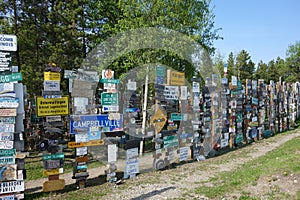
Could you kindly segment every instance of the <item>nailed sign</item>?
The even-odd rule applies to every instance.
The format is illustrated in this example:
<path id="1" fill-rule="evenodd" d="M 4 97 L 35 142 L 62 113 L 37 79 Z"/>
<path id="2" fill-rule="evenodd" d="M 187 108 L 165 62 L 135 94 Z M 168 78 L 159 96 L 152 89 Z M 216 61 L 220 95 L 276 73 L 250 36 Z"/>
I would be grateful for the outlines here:
<path id="1" fill-rule="evenodd" d="M 56 154 L 47 154 L 43 155 L 43 160 L 51 160 L 64 159 L 64 154 L 63 153 L 60 153 Z"/>
<path id="2" fill-rule="evenodd" d="M 160 132 L 164 126 L 167 120 L 166 116 L 164 114 L 160 108 L 158 108 L 155 114 L 152 118 L 150 122 L 154 127 L 157 132 Z"/>
<path id="3" fill-rule="evenodd" d="M 37 97 L 37 102 L 36 100 L 37 108 L 37 115 L 39 116 L 64 115 L 68 115 L 69 113 L 69 103 L 68 96 L 65 96 L 61 98 L 52 98 L 54 99 L 49 98 L 45 99 L 42 97 Z"/>
<path id="4" fill-rule="evenodd" d="M 16 116 L 17 114 L 16 109 L 0 109 L 0 116 Z"/>
<path id="5" fill-rule="evenodd" d="M 84 142 L 78 142 L 80 143 L 72 142 L 68 142 L 68 148 L 75 148 L 80 147 L 95 146 L 104 145 L 104 140 L 90 140 L 92 141 Z"/>
<path id="6" fill-rule="evenodd" d="M 21 81 L 22 79 L 22 74 L 20 73 L 12 73 L 14 74 L 4 75 L 0 76 L 0 83 L 5 83 L 17 81 Z"/>
<path id="7" fill-rule="evenodd" d="M 60 80 L 60 73 L 56 72 L 44 72 L 44 80 L 61 81 Z"/>
<path id="8" fill-rule="evenodd" d="M 60 81 L 46 80 L 44 82 L 44 91 L 60 91 Z"/>
<path id="9" fill-rule="evenodd" d="M 48 192 L 60 190 L 64 189 L 65 185 L 65 181 L 64 179 L 60 179 L 58 180 L 50 180 L 43 183 L 43 190 L 44 192 Z"/>
<path id="10" fill-rule="evenodd" d="M 25 187 L 24 186 L 24 181 L 22 180 L 17 180 L 19 181 L 2 182 L 0 182 L 0 194 L 10 193 L 19 192 L 20 192 L 24 191 Z"/>
<path id="11" fill-rule="evenodd" d="M 0 132 L 14 132 L 15 130 L 15 124 L 2 124 L 0 127 Z"/>
<path id="12" fill-rule="evenodd" d="M 14 133 L 12 132 L 0 132 L 0 141 L 5 141 L 14 140 Z"/>
<path id="13" fill-rule="evenodd" d="M 17 39 L 16 35 L 12 35 L 0 34 L 0 50 L 3 51 L 17 51 Z"/>
<path id="14" fill-rule="evenodd" d="M 14 145 L 14 141 L 0 141 L 0 149 L 12 149 Z"/>
<path id="15" fill-rule="evenodd" d="M 15 156 L 16 154 L 16 149 L 0 149 L 0 157 L 5 156 Z"/>
<path id="16" fill-rule="evenodd" d="M 43 161 L 44 165 L 44 168 L 47 169 L 52 169 L 59 168 L 63 166 L 63 160 L 45 160 Z"/>
<path id="17" fill-rule="evenodd" d="M 15 164 L 15 157 L 0 157 L 0 165 L 6 164 L 4 165 L 9 164 Z"/>

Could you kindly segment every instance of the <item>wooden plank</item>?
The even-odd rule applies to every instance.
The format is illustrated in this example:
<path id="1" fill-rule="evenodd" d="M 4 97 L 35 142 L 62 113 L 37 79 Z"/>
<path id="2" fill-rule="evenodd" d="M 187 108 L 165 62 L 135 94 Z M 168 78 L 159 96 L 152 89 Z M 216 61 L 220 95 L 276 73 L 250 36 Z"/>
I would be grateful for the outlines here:
<path id="1" fill-rule="evenodd" d="M 61 179 L 57 180 L 50 180 L 43 183 L 43 192 L 49 192 L 54 191 L 63 190 L 65 186 L 65 181 L 64 179 Z"/>
<path id="2" fill-rule="evenodd" d="M 88 156 L 79 156 L 81 157 L 76 157 L 76 162 L 87 162 L 88 160 Z"/>
<path id="3" fill-rule="evenodd" d="M 23 180 L 19 180 L 15 181 L 5 182 L 0 182 L 0 194 L 12 193 L 16 192 L 20 192 L 24 191 L 25 187 L 24 187 L 25 185 Z"/>

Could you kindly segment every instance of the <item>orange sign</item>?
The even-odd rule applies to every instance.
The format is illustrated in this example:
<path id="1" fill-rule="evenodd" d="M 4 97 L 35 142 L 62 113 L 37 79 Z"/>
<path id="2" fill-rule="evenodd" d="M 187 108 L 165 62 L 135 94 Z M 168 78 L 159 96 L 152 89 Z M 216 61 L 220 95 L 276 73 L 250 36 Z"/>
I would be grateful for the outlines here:
<path id="1" fill-rule="evenodd" d="M 87 142 L 78 142 L 80 143 L 72 142 L 68 142 L 68 148 L 75 148 L 79 147 L 92 146 L 97 146 L 104 145 L 104 140 L 91 140 Z"/>
<path id="2" fill-rule="evenodd" d="M 176 85 L 183 86 L 185 83 L 185 74 L 184 72 L 180 72 L 169 70 L 167 70 L 167 81 L 168 85 Z"/>

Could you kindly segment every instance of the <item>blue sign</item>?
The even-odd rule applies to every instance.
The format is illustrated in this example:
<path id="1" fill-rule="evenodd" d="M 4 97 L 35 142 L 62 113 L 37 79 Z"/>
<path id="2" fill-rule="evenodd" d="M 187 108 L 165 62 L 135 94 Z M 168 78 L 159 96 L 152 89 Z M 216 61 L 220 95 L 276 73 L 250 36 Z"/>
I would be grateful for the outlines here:
<path id="1" fill-rule="evenodd" d="M 101 132 L 99 131 L 92 131 L 88 132 L 88 141 L 93 140 L 100 140 L 101 138 Z"/>
<path id="2" fill-rule="evenodd" d="M 134 112 L 139 112 L 139 108 L 127 108 L 126 107 L 125 112 L 133 113 Z"/>
<path id="3" fill-rule="evenodd" d="M 123 129 L 123 116 L 124 115 L 120 114 L 120 119 L 118 120 L 109 120 L 109 115 L 105 114 L 106 115 L 71 115 L 70 118 L 70 134 L 74 134 L 77 132 L 76 129 L 81 130 L 85 130 L 88 132 L 90 129 L 90 127 L 102 127 L 102 131 L 109 132 L 118 131 L 122 131 Z"/>

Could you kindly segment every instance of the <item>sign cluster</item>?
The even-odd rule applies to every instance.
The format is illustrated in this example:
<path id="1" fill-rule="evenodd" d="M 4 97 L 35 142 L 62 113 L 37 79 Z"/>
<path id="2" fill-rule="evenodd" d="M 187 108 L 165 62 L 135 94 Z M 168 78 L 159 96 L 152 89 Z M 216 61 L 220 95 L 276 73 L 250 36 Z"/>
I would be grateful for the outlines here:
<path id="1" fill-rule="evenodd" d="M 16 35 L 0 35 L 0 199 L 24 199 L 24 179 L 26 178 L 26 174 L 24 158 L 26 157 L 26 153 L 24 153 L 24 140 L 23 136 L 24 128 L 23 120 L 24 112 L 24 98 L 23 85 L 17 82 L 22 80 L 21 74 L 17 72 L 17 67 L 12 67 L 12 51 L 16 51 L 17 43 Z"/>

